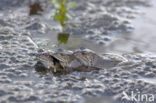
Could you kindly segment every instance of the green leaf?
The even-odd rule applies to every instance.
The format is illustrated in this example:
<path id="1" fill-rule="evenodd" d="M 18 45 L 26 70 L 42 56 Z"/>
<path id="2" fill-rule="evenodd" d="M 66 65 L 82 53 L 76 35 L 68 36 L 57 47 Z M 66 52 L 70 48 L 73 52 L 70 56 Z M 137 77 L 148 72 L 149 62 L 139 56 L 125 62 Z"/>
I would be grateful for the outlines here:
<path id="1" fill-rule="evenodd" d="M 61 5 L 63 0 L 54 0 L 52 1 L 55 7 L 59 9 L 60 7 L 61 9 Z"/>
<path id="2" fill-rule="evenodd" d="M 58 38 L 57 38 L 60 43 L 62 43 L 66 44 L 67 43 L 69 38 L 69 34 L 67 33 L 59 33 L 58 36 Z"/>
<path id="3" fill-rule="evenodd" d="M 67 2 L 67 7 L 70 8 L 75 8 L 76 6 L 76 2 L 69 2 L 68 4 Z"/>

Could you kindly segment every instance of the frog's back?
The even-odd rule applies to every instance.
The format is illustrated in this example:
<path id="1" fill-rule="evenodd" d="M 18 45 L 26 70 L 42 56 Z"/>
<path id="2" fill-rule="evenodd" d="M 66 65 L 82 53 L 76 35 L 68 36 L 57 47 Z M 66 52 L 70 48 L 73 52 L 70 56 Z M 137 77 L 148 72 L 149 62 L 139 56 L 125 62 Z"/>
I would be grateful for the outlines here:
<path id="1" fill-rule="evenodd" d="M 74 52 L 75 57 L 79 59 L 82 63 L 88 66 L 99 68 L 102 68 L 113 67 L 122 62 L 128 61 L 126 59 L 118 55 L 114 54 L 107 54 L 99 55 L 92 51 L 87 49 L 83 49 L 85 50 L 78 50 Z"/>
<path id="2" fill-rule="evenodd" d="M 123 62 L 127 61 L 126 60 L 126 59 L 118 55 L 112 54 L 107 54 L 99 55 L 92 51 L 88 49 L 79 49 L 73 52 L 71 51 L 61 51 L 50 54 L 48 54 L 56 58 L 59 62 L 62 67 L 66 70 L 70 69 L 70 71 L 77 71 L 75 70 L 82 71 L 87 71 L 87 69 L 94 68 L 107 68 L 114 67 L 120 63 Z M 50 62 L 54 62 L 52 61 L 47 61 Z M 47 59 L 50 60 L 52 59 Z"/>

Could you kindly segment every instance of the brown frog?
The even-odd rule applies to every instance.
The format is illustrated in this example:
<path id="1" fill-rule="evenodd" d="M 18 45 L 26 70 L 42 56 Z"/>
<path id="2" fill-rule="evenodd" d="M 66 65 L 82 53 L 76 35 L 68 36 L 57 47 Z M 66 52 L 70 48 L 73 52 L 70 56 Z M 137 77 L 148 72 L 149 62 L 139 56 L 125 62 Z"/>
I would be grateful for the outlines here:
<path id="1" fill-rule="evenodd" d="M 108 54 L 98 55 L 94 52 L 88 49 L 82 48 L 84 49 L 80 49 L 73 51 L 60 50 L 53 53 L 45 53 L 37 54 L 37 58 L 39 58 L 39 59 L 45 66 L 47 68 L 52 72 L 54 73 L 58 72 L 62 72 L 67 73 L 74 71 L 89 71 L 94 69 L 98 69 L 114 67 L 120 63 L 126 61 L 126 59 L 120 56 L 112 54 Z"/>

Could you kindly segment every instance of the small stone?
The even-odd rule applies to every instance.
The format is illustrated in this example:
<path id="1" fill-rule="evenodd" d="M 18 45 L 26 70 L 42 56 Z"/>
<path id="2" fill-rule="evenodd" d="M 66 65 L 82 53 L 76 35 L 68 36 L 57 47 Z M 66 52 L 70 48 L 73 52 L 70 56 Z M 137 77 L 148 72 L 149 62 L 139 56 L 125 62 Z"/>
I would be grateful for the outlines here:
<path id="1" fill-rule="evenodd" d="M 145 76 L 149 78 L 151 78 L 155 76 L 154 73 L 148 72 L 150 73 L 146 73 Z"/>
<path id="2" fill-rule="evenodd" d="M 105 42 L 101 40 L 96 43 L 100 45 L 105 45 Z"/>
<path id="3" fill-rule="evenodd" d="M 29 76 L 25 73 L 23 73 L 18 76 L 22 77 L 27 77 Z"/>
<path id="4" fill-rule="evenodd" d="M 1 90 L 0 91 L 0 97 L 5 95 L 7 93 L 5 91 Z"/>
<path id="5" fill-rule="evenodd" d="M 2 70 L 8 68 L 9 68 L 9 66 L 5 64 L 0 64 L 0 70 Z"/>
<path id="6" fill-rule="evenodd" d="M 151 62 L 146 62 L 145 64 L 148 66 L 153 66 L 153 63 Z"/>
<path id="7" fill-rule="evenodd" d="M 146 67 L 145 66 L 144 71 L 150 71 L 152 70 L 148 67 Z"/>
<path id="8" fill-rule="evenodd" d="M 110 38 L 106 38 L 105 36 L 104 41 L 110 41 Z"/>
<path id="9" fill-rule="evenodd" d="M 138 72 L 139 75 L 144 75 L 146 73 L 143 71 Z"/>
<path id="10" fill-rule="evenodd" d="M 31 101 L 33 101 L 37 100 L 37 97 L 35 96 L 31 96 L 26 100 Z"/>
<path id="11" fill-rule="evenodd" d="M 17 99 L 14 97 L 12 96 L 7 99 L 12 102 L 14 102 L 12 101 L 17 102 Z"/>

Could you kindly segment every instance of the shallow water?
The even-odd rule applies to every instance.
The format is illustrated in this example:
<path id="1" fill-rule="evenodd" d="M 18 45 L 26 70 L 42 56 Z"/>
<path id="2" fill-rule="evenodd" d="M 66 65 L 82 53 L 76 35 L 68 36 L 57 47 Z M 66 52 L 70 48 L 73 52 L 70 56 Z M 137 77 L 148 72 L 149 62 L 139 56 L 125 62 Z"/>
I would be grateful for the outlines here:
<path id="1" fill-rule="evenodd" d="M 45 10 L 43 15 L 35 16 L 29 16 L 29 4 L 32 4 L 27 0 L 22 1 L 20 0 L 2 0 L 0 3 L 0 73 L 0 102 L 5 103 L 58 103 L 92 103 L 98 102 L 105 103 L 130 103 L 133 101 L 122 101 L 123 91 L 127 92 L 139 90 L 141 92 L 156 95 L 156 84 L 155 86 L 156 70 L 155 41 L 155 23 L 156 19 L 154 18 L 155 12 L 155 1 L 139 0 L 107 0 L 103 1 L 99 0 L 90 0 L 86 1 L 82 0 L 77 0 L 77 7 L 70 10 L 70 12 L 74 15 L 70 25 L 65 28 L 63 32 L 71 34 L 67 43 L 68 44 L 59 44 L 57 38 L 58 33 L 60 33 L 60 24 L 52 19 L 51 17 L 55 12 L 54 6 L 46 5 L 47 2 L 41 1 L 42 6 Z M 62 48 L 72 50 L 78 49 L 80 47 L 86 47 L 100 54 L 107 53 L 119 54 L 130 61 L 124 62 L 117 66 L 112 68 L 104 68 L 100 70 L 96 70 L 89 72 L 76 72 L 66 75 L 56 76 L 49 72 L 43 72 L 36 70 L 34 65 L 37 63 L 36 57 L 33 55 L 38 52 L 40 48 L 55 50 L 58 48 Z M 143 101 L 143 103 L 150 103 L 146 101 Z M 148 5 L 150 1 L 152 5 Z M 133 103 L 137 103 L 135 100 Z M 40 65 L 39 67 L 43 69 Z"/>
<path id="2" fill-rule="evenodd" d="M 112 43 L 110 47 L 113 47 L 109 50 L 112 51 L 116 51 L 120 53 L 120 52 L 138 53 L 154 53 L 156 52 L 155 43 L 155 37 L 156 39 L 155 30 L 156 25 L 155 22 L 156 22 L 155 17 L 156 13 L 154 12 L 156 8 L 156 4 L 154 1 L 152 4 L 152 7 L 147 8 L 141 7 L 140 10 L 144 10 L 133 20 L 132 19 L 132 24 L 135 28 L 135 29 L 132 33 L 128 34 L 122 34 L 117 37 L 117 40 Z M 112 49 L 114 50 L 111 50 Z"/>
<path id="3" fill-rule="evenodd" d="M 96 27 L 92 30 L 90 26 L 82 31 L 70 31 L 71 28 L 68 30 L 70 35 L 67 43 L 65 45 L 64 43 L 60 44 L 57 39 L 58 37 L 59 32 L 59 28 L 57 29 L 58 31 L 54 30 L 55 29 L 49 30 L 44 35 L 44 37 L 41 33 L 41 37 L 45 38 L 45 45 L 48 41 L 48 43 L 53 44 L 52 47 L 58 46 L 61 48 L 73 50 L 77 48 L 84 47 L 88 48 L 95 51 L 99 53 L 107 53 L 109 52 L 122 54 L 123 53 L 154 53 L 156 49 L 154 44 L 155 44 L 155 17 L 155 13 L 156 5 L 154 1 L 149 3 L 152 5 L 149 7 L 140 6 L 142 7 L 137 7 L 133 10 L 129 9 L 125 7 L 120 8 L 118 8 L 126 12 L 125 13 L 121 14 L 126 16 L 123 17 L 118 19 L 120 20 L 115 20 L 115 22 L 119 22 L 122 21 L 124 22 L 120 24 L 124 26 L 120 28 L 116 28 L 114 31 L 113 29 L 107 33 L 107 28 L 104 35 L 102 29 L 101 31 L 96 28 Z M 59 27 L 59 25 L 58 25 L 56 26 L 55 24 L 57 23 L 50 24 L 55 28 Z M 107 14 L 104 13 L 100 15 L 106 15 L 111 18 L 112 15 Z M 82 25 L 80 23 L 76 24 L 75 21 L 72 21 L 74 26 L 75 25 Z M 92 16 L 94 17 L 91 18 L 94 19 L 98 21 L 97 17 Z M 85 23 L 89 22 L 87 20 L 85 21 L 86 18 L 83 18 Z M 51 22 L 50 21 L 46 19 L 47 20 L 43 19 L 47 22 Z M 126 14 L 126 13 L 130 12 L 130 15 Z M 117 17 L 121 15 L 120 14 L 117 14 Z M 66 30 L 65 31 L 65 33 L 69 33 Z M 78 19 L 81 18 L 81 17 L 77 17 Z M 96 25 L 102 25 L 100 24 L 96 23 L 98 24 Z M 115 25 L 112 25 L 112 29 L 113 27 Z M 92 34 L 90 34 L 86 33 L 88 32 Z M 94 14 L 89 14 L 92 15 L 96 15 Z M 53 26 L 54 24 L 56 27 Z M 128 27 L 125 26 L 129 25 L 128 26 Z M 112 13 L 114 12 L 109 12 Z M 84 34 L 82 33 L 85 32 Z"/>

